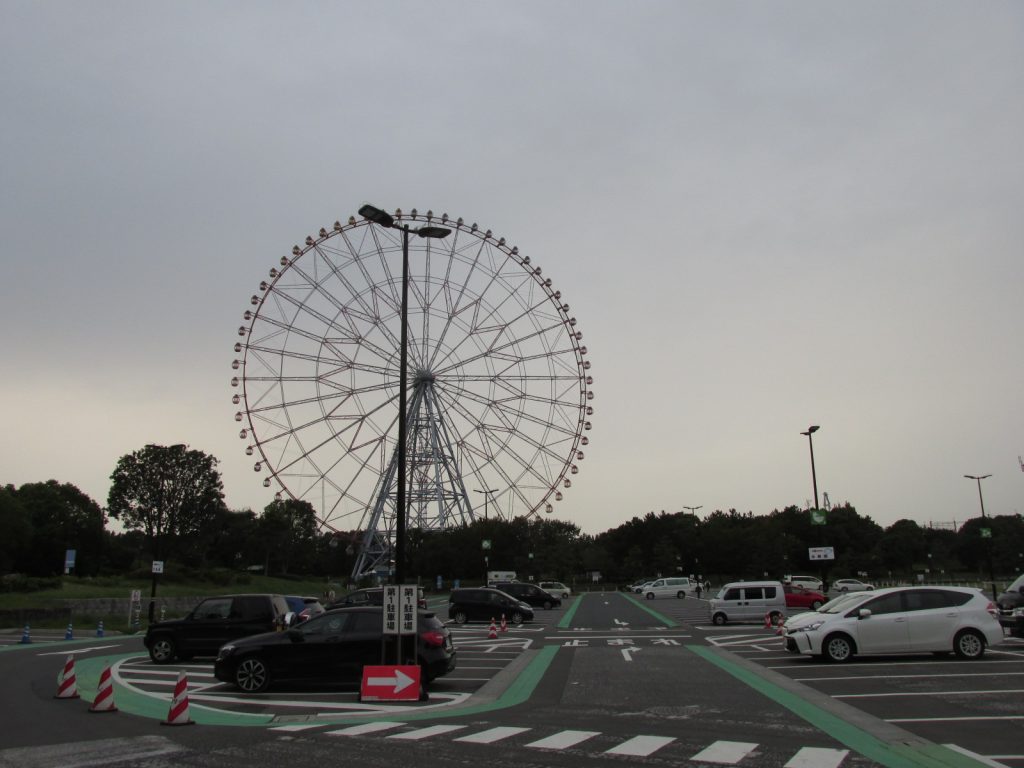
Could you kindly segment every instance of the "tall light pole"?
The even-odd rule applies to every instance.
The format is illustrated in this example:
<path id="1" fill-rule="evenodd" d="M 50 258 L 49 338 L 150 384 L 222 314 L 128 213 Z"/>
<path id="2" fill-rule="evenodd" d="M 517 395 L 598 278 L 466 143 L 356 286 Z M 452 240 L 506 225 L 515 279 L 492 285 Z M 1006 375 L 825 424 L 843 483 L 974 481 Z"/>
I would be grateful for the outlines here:
<path id="1" fill-rule="evenodd" d="M 683 506 L 683 509 L 688 511 L 692 514 L 696 516 L 696 511 L 702 508 L 702 504 L 698 506 Z"/>
<path id="2" fill-rule="evenodd" d="M 402 584 L 404 580 L 406 524 L 405 494 L 406 488 L 407 378 L 408 360 L 408 278 L 409 262 L 408 249 L 410 232 L 425 238 L 444 238 L 452 231 L 447 228 L 427 225 L 411 231 L 408 222 L 398 226 L 392 216 L 368 203 L 359 209 L 359 214 L 369 221 L 385 228 L 393 228 L 402 230 L 402 251 L 403 257 L 401 306 L 399 408 L 398 431 L 398 455 L 396 503 L 395 561 L 394 584 Z"/>
<path id="3" fill-rule="evenodd" d="M 817 485 L 816 484 L 816 475 L 813 448 L 813 441 L 812 436 L 814 432 L 818 431 L 820 427 L 815 425 L 809 427 L 807 431 L 800 433 L 803 435 L 808 437 L 809 442 L 811 466 L 812 470 L 812 480 L 814 496 L 815 510 L 819 509 Z"/>
<path id="4" fill-rule="evenodd" d="M 485 501 L 485 520 L 488 519 L 488 500 L 491 495 L 497 492 L 497 489 L 474 489 L 475 491 L 484 495 Z"/>
<path id="5" fill-rule="evenodd" d="M 982 537 L 986 539 L 986 553 L 993 601 L 997 600 L 997 592 L 994 577 L 994 573 L 991 552 L 991 530 L 986 527 L 983 530 Z M 991 473 L 981 476 L 966 475 L 965 473 L 964 478 L 975 480 L 977 482 L 982 519 L 986 520 L 981 484 L 981 480 L 991 477 Z M 987 537 L 985 532 L 987 530 Z"/>

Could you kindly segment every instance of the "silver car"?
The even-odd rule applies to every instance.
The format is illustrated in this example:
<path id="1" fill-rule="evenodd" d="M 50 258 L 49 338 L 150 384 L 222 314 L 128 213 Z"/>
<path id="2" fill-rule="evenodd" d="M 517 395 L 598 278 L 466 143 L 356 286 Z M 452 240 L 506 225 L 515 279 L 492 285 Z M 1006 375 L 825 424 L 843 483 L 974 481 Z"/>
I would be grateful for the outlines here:
<path id="1" fill-rule="evenodd" d="M 1003 631 L 998 620 L 998 609 L 980 590 L 973 588 L 945 587 L 895 587 L 865 593 L 848 594 L 827 603 L 816 611 L 799 614 L 785 622 L 783 632 L 786 649 L 792 653 L 819 656 L 834 662 L 847 661 L 857 654 L 955 653 L 960 658 L 977 659 L 982 657 L 987 646 L 1002 643 Z"/>

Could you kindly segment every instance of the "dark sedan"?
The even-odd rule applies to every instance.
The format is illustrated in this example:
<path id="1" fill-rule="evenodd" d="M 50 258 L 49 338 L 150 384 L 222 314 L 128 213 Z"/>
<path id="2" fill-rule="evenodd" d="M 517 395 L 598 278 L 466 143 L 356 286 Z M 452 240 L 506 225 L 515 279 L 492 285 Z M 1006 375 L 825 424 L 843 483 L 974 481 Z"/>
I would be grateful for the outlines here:
<path id="1" fill-rule="evenodd" d="M 360 684 L 363 666 L 394 662 L 394 638 L 383 644 L 383 608 L 368 606 L 332 610 L 285 631 L 256 635 L 231 642 L 221 647 L 214 666 L 215 677 L 248 693 L 262 692 L 276 681 L 307 679 L 331 683 Z M 456 653 L 449 630 L 432 612 L 419 611 L 417 619 L 416 654 L 412 656 L 412 641 L 405 637 L 403 644 L 407 664 L 420 664 L 424 683 L 451 672 L 456 667 Z"/>

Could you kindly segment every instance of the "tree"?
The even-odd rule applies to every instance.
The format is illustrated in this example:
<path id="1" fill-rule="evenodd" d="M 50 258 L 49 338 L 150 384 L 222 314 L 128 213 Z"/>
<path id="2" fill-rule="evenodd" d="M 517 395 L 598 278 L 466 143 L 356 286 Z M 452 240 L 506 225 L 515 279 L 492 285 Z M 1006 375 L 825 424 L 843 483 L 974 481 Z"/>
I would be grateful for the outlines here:
<path id="1" fill-rule="evenodd" d="M 76 550 L 75 571 L 78 575 L 96 575 L 100 569 L 104 539 L 104 514 L 98 504 L 73 484 L 50 480 L 44 483 L 30 483 L 19 486 L 17 497 L 29 516 L 32 528 L 32 539 L 29 560 L 23 567 L 26 572 L 41 576 L 59 573 L 63 570 L 66 549 Z"/>
<path id="2" fill-rule="evenodd" d="M 111 517 L 119 519 L 127 530 L 139 530 L 145 533 L 154 559 L 161 559 L 164 546 L 178 537 L 188 537 L 200 533 L 205 523 L 224 508 L 222 479 L 216 468 L 218 462 L 214 457 L 179 444 L 170 446 L 148 445 L 142 449 L 121 457 L 111 477 L 112 483 L 108 498 L 108 512 Z"/>
<path id="3" fill-rule="evenodd" d="M 24 559 L 32 536 L 32 529 L 29 515 L 18 498 L 12 485 L 0 489 L 0 574 L 5 574 L 11 571 L 15 563 Z"/>
<path id="4" fill-rule="evenodd" d="M 314 508 L 309 502 L 290 499 L 273 501 L 265 508 L 259 523 L 260 537 L 265 547 L 265 571 L 269 574 L 271 561 L 279 567 L 281 575 L 288 575 L 290 568 L 295 561 L 310 563 L 316 554 L 317 520 Z"/>

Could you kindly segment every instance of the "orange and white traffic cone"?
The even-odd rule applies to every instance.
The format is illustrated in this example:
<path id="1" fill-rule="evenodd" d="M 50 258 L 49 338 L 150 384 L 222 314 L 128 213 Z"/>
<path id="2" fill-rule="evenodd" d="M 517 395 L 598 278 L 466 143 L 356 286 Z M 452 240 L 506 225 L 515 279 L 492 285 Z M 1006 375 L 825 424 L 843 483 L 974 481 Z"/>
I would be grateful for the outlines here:
<path id="1" fill-rule="evenodd" d="M 508 627 L 505 615 L 502 613 L 500 627 L 500 631 L 504 632 L 508 632 Z"/>
<path id="2" fill-rule="evenodd" d="M 497 639 L 497 630 L 493 616 L 489 628 L 488 639 Z"/>
<path id="3" fill-rule="evenodd" d="M 175 686 L 173 696 L 167 718 L 166 720 L 160 723 L 164 725 L 185 725 L 194 724 L 189 715 L 189 701 L 187 691 L 188 685 L 186 675 L 184 671 L 180 671 Z"/>
<path id="4" fill-rule="evenodd" d="M 62 672 L 58 678 L 58 689 L 54 698 L 67 698 L 76 699 L 80 697 L 77 691 L 76 679 L 74 667 L 74 655 L 68 655 Z"/>
<path id="5" fill-rule="evenodd" d="M 109 663 L 104 669 L 100 678 L 96 697 L 89 709 L 90 712 L 118 712 L 114 702 L 114 694 Z"/>

